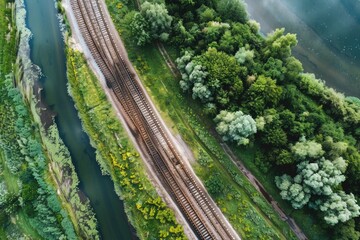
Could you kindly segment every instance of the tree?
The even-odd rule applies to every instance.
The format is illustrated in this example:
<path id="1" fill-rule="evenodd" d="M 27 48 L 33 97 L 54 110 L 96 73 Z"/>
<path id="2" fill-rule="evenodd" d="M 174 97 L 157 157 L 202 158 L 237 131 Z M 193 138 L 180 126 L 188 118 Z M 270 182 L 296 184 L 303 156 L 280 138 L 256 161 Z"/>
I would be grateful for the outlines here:
<path id="1" fill-rule="evenodd" d="M 281 81 L 284 79 L 284 74 L 287 68 L 283 67 L 283 63 L 281 60 L 270 57 L 264 65 L 263 68 L 263 75 L 272 79 L 275 79 Z"/>
<path id="2" fill-rule="evenodd" d="M 282 59 L 285 59 L 291 56 L 291 48 L 295 46 L 296 46 L 297 43 L 296 34 L 289 34 L 283 35 L 285 30 L 284 28 L 280 28 L 282 29 L 277 29 L 273 32 L 269 34 L 268 35 L 266 39 L 266 46 L 264 50 L 265 55 L 271 57 Z"/>
<path id="3" fill-rule="evenodd" d="M 216 195 L 222 193 L 225 189 L 224 183 L 223 182 L 220 178 L 220 177 L 219 173 L 212 173 L 209 177 L 205 182 L 205 185 L 209 192 L 212 194 Z"/>
<path id="4" fill-rule="evenodd" d="M 318 198 L 315 202 L 311 202 L 311 205 L 318 204 L 317 202 L 323 198 L 332 196 L 336 187 L 345 180 L 345 176 L 342 173 L 341 169 L 336 168 L 338 167 L 342 168 L 344 160 L 343 159 L 339 159 L 342 163 L 338 164 L 322 158 L 314 162 L 304 161 L 297 165 L 297 170 L 298 174 L 293 178 L 286 174 L 280 177 L 276 177 L 275 180 L 277 186 L 281 191 L 282 199 L 289 200 L 294 208 L 297 209 L 301 208 L 308 203 L 311 197 Z"/>
<path id="5" fill-rule="evenodd" d="M 341 240 L 359 240 L 360 238 L 360 232 L 355 229 L 355 221 L 354 219 L 350 219 L 350 220 L 344 223 L 338 223 L 334 229 L 334 239 Z"/>
<path id="6" fill-rule="evenodd" d="M 254 56 L 254 51 L 252 50 L 248 50 L 244 48 L 246 47 L 242 47 L 236 52 L 235 57 L 238 63 L 242 64 L 246 62 L 251 62 L 253 60 Z"/>
<path id="7" fill-rule="evenodd" d="M 228 106 L 230 102 L 235 103 L 240 96 L 243 90 L 243 84 L 239 76 L 242 75 L 243 69 L 239 66 L 234 57 L 220 51 L 218 51 L 214 48 L 209 48 L 206 52 L 199 56 L 194 59 L 194 63 L 201 65 L 204 69 L 209 75 L 204 83 L 207 87 L 213 94 L 213 96 L 217 103 L 222 107 Z"/>
<path id="8" fill-rule="evenodd" d="M 299 60 L 292 56 L 288 58 L 287 58 L 285 62 L 286 73 L 286 80 L 294 82 L 300 79 L 300 74 L 303 73 L 304 70 L 302 64 Z"/>
<path id="9" fill-rule="evenodd" d="M 178 64 L 178 68 L 182 76 L 182 80 L 180 80 L 180 87 L 185 91 L 192 90 L 192 95 L 193 99 L 199 98 L 202 102 L 208 102 L 212 100 L 212 94 L 208 87 L 205 83 L 205 80 L 208 74 L 201 65 L 196 65 L 195 61 L 191 61 L 191 53 L 185 51 L 185 54 L 181 57 L 176 60 L 177 64 Z"/>
<path id="10" fill-rule="evenodd" d="M 286 144 L 287 146 L 288 141 L 286 132 L 282 129 L 280 125 L 274 124 L 267 124 L 262 134 L 261 139 L 262 143 L 269 146 L 276 147 L 284 147 Z"/>
<path id="11" fill-rule="evenodd" d="M 219 46 L 218 49 L 227 53 L 230 54 L 233 52 L 234 52 L 235 47 L 237 44 L 236 39 L 234 39 L 230 30 L 226 30 L 222 37 L 221 38 L 219 42 Z"/>
<path id="12" fill-rule="evenodd" d="M 247 107 L 257 114 L 261 113 L 264 109 L 273 107 L 277 105 L 280 99 L 282 92 L 282 88 L 276 85 L 276 81 L 262 75 L 260 75 L 256 81 L 252 84 L 244 96 L 244 99 Z"/>
<path id="13" fill-rule="evenodd" d="M 126 15 L 132 16 L 130 21 L 129 28 L 131 34 L 135 41 L 138 46 L 143 46 L 150 42 L 151 39 L 147 29 L 149 28 L 148 23 L 145 19 L 140 13 L 136 12 L 131 12 Z"/>
<path id="14" fill-rule="evenodd" d="M 301 208 L 309 202 L 311 195 L 309 189 L 305 188 L 300 184 L 296 182 L 293 181 L 295 180 L 288 175 L 284 175 L 280 177 L 275 177 L 275 181 L 276 185 L 281 191 L 280 195 L 281 195 L 283 199 L 290 201 L 293 208 L 295 209 L 299 209 Z"/>
<path id="15" fill-rule="evenodd" d="M 177 66 L 181 74 L 182 79 L 180 81 L 180 87 L 184 90 L 182 91 L 186 91 L 192 88 L 193 84 L 192 80 L 191 82 L 190 79 L 190 75 L 194 69 L 195 68 L 195 64 L 192 60 L 192 58 L 193 54 L 191 52 L 187 51 L 186 50 L 182 57 L 180 57 L 176 59 Z"/>
<path id="16" fill-rule="evenodd" d="M 204 23 L 211 21 L 215 19 L 216 14 L 215 10 L 204 5 L 201 6 L 201 7 L 197 9 L 197 11 L 199 18 L 200 22 L 206 22 Z"/>
<path id="17" fill-rule="evenodd" d="M 248 137 L 252 135 L 257 131 L 256 127 L 256 123 L 254 119 L 249 115 L 244 115 L 242 111 L 233 112 L 221 111 L 214 120 L 218 123 L 216 129 L 221 136 L 222 134 L 224 141 L 233 141 L 240 145 L 246 145 L 249 141 Z"/>
<path id="18" fill-rule="evenodd" d="M 4 204 L 6 203 L 7 197 L 8 192 L 7 189 L 5 182 L 0 182 L 0 207 Z"/>
<path id="19" fill-rule="evenodd" d="M 299 174 L 299 178 L 301 178 L 304 185 L 308 186 L 313 194 L 321 195 L 325 195 L 330 196 L 333 192 L 333 188 L 334 188 L 344 181 L 345 181 L 345 177 L 340 170 L 336 166 L 333 162 L 332 162 L 323 158 L 313 163 L 306 161 L 299 163 L 297 166 Z"/>
<path id="20" fill-rule="evenodd" d="M 168 13 L 168 12 L 164 4 L 160 4 L 156 3 L 155 4 L 145 1 L 141 6 L 141 14 L 149 25 L 149 32 L 150 36 L 154 39 L 160 39 L 166 41 L 168 37 L 168 32 L 170 29 L 172 18 Z"/>
<path id="21" fill-rule="evenodd" d="M 249 19 L 248 18 L 244 2 L 241 0 L 225 0 L 221 1 L 218 1 L 217 7 L 217 11 L 218 11 L 223 20 L 230 20 L 236 22 L 247 23 L 245 22 Z"/>
<path id="22" fill-rule="evenodd" d="M 206 85 L 203 84 L 203 82 L 195 82 L 193 87 L 192 90 L 192 98 L 194 99 L 198 98 L 203 102 L 208 102 L 212 100 L 212 94 L 211 92 Z"/>
<path id="23" fill-rule="evenodd" d="M 325 153 L 322 148 L 322 145 L 314 141 L 307 141 L 304 139 L 296 143 L 291 149 L 296 158 L 301 161 L 301 160 L 310 159 L 308 158 L 315 159 L 316 159 L 320 157 Z"/>
<path id="24" fill-rule="evenodd" d="M 334 193 L 325 201 L 319 204 L 319 208 L 324 214 L 324 218 L 325 222 L 331 225 L 334 225 L 340 222 L 345 222 L 352 218 L 360 216 L 360 208 L 357 204 L 356 200 L 353 194 L 347 194 L 342 191 L 337 192 L 339 193 Z"/>
<path id="25" fill-rule="evenodd" d="M 346 172 L 347 179 L 344 187 L 348 190 L 356 194 L 360 194 L 360 183 L 359 185 L 360 179 L 360 154 L 358 150 L 353 146 L 349 146 L 347 149 L 346 153 L 344 155 L 348 161 L 348 166 Z"/>
<path id="26" fill-rule="evenodd" d="M 174 29 L 175 35 L 176 36 L 172 37 L 172 42 L 176 45 L 183 46 L 181 45 L 189 46 L 193 46 L 195 39 L 195 38 L 192 33 L 187 30 L 183 24 L 183 22 L 184 21 L 180 20 L 175 24 Z"/>
<path id="27" fill-rule="evenodd" d="M 275 156 L 275 160 L 277 165 L 281 165 L 292 164 L 294 162 L 294 158 L 292 154 L 288 151 L 289 150 L 283 149 L 278 152 L 279 153 Z"/>

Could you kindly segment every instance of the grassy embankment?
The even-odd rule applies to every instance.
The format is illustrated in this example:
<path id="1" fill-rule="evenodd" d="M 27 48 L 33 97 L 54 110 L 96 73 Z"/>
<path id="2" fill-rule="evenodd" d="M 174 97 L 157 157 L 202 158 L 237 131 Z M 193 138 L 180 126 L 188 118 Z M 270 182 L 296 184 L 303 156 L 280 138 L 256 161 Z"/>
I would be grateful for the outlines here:
<path id="1" fill-rule="evenodd" d="M 164 238 L 175 239 L 183 239 L 185 238 L 182 226 L 177 224 L 172 210 L 168 208 L 158 195 L 146 175 L 145 167 L 128 138 L 105 95 L 98 80 L 87 66 L 83 57 L 80 53 L 68 48 L 67 51 L 67 64 L 70 94 L 73 98 L 84 128 L 91 140 L 91 143 L 96 150 L 96 158 L 101 167 L 103 172 L 109 174 L 114 182 L 116 192 L 124 201 L 126 211 L 130 221 L 137 231 L 137 235 L 142 239 L 160 239 Z"/>
<path id="2" fill-rule="evenodd" d="M 113 19 L 120 34 L 125 43 L 130 59 L 136 68 L 151 97 L 156 104 L 163 117 L 174 133 L 179 134 L 192 150 L 197 160 L 193 165 L 199 177 L 206 183 L 214 173 L 221 175 L 221 185 L 226 186 L 224 190 L 224 194 L 217 194 L 213 195 L 215 200 L 237 231 L 246 239 L 291 239 L 295 238 L 287 224 L 280 220 L 277 214 L 265 200 L 251 185 L 225 154 L 216 138 L 209 133 L 212 128 L 212 122 L 202 112 L 200 106 L 189 98 L 182 95 L 178 82 L 172 75 L 155 45 L 139 48 L 132 42 L 126 29 L 124 16 L 129 9 L 135 9 L 131 7 L 128 8 L 118 1 L 107 1 L 107 3 Z M 174 58 L 177 54 L 175 48 L 170 53 Z"/>

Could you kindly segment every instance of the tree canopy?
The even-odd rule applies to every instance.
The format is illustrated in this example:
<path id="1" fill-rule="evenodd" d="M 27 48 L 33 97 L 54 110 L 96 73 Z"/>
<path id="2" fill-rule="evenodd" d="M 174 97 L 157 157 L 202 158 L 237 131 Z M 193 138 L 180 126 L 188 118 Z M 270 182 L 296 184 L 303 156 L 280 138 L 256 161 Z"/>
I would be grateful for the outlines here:
<path id="1" fill-rule="evenodd" d="M 218 123 L 216 129 L 221 136 L 222 134 L 224 141 L 233 141 L 240 145 L 245 145 L 249 143 L 248 137 L 252 135 L 257 131 L 256 127 L 256 123 L 254 119 L 249 115 L 245 115 L 242 111 L 233 112 L 221 111 L 216 117 L 214 121 Z"/>

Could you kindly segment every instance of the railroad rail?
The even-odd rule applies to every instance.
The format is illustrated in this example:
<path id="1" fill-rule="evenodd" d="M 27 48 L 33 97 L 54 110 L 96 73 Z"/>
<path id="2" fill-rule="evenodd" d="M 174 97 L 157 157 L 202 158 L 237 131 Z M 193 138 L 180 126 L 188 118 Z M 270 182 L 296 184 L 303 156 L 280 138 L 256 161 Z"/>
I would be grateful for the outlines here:
<path id="1" fill-rule="evenodd" d="M 125 121 L 140 143 L 141 148 L 151 159 L 159 178 L 183 214 L 198 237 L 202 239 L 240 239 L 221 213 L 214 205 L 206 191 L 183 162 L 181 157 L 165 132 L 154 111 L 133 73 L 128 68 L 124 60 L 118 47 L 119 42 L 112 35 L 108 25 L 109 21 L 104 15 L 104 10 L 98 0 L 72 0 L 71 5 L 82 35 L 89 49 L 106 80 L 107 86 L 113 90 L 123 109 Z"/>

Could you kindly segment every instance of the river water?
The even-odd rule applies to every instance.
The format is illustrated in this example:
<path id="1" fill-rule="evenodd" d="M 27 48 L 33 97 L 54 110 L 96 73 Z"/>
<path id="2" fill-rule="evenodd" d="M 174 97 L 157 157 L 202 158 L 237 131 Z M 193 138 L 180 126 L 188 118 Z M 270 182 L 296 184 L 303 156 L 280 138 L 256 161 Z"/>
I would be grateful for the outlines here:
<path id="1" fill-rule="evenodd" d="M 294 48 L 293 53 L 303 64 L 305 71 L 315 73 L 317 77 L 326 81 L 327 85 L 332 87 L 345 94 L 360 97 L 360 0 L 245 0 L 250 16 L 261 24 L 261 32 L 266 34 L 277 28 L 285 27 L 286 32 L 296 33 L 299 42 L 297 47 Z"/>
<path id="2" fill-rule="evenodd" d="M 123 203 L 115 193 L 113 184 L 109 176 L 102 176 L 100 169 L 95 158 L 95 151 L 90 145 L 88 136 L 82 130 L 82 126 L 73 102 L 67 92 L 66 61 L 63 42 L 54 2 L 53 0 L 25 0 L 27 12 L 27 22 L 28 28 L 33 32 L 33 37 L 30 43 L 31 51 L 31 61 L 40 67 L 44 76 L 40 80 L 44 89 L 42 93 L 42 100 L 57 114 L 55 120 L 59 128 L 60 135 L 71 154 L 80 182 L 80 189 L 90 200 L 91 205 L 95 212 L 98 223 L 98 228 L 102 239 L 107 239 L 111 240 L 120 239 L 132 239 L 131 229 L 123 207 Z"/>

